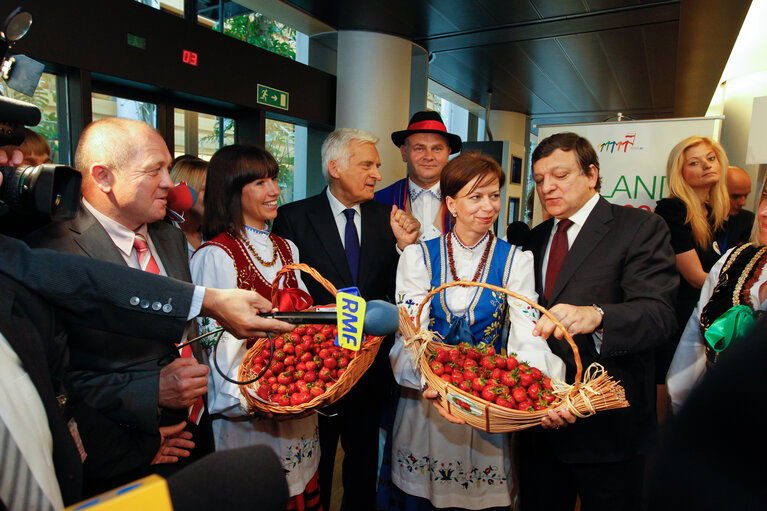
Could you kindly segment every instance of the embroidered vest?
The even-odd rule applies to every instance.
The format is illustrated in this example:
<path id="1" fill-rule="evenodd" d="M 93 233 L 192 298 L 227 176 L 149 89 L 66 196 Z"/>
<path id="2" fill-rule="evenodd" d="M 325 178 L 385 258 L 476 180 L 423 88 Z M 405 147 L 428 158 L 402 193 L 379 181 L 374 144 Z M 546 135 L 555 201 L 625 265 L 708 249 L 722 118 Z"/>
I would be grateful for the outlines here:
<path id="1" fill-rule="evenodd" d="M 756 309 L 750 298 L 751 287 L 758 281 L 767 258 L 767 247 L 757 247 L 751 243 L 747 243 L 740 246 L 731 253 L 721 269 L 718 282 L 708 302 L 701 312 L 700 319 L 701 333 L 705 332 L 713 322 L 732 307 L 738 305 L 746 305 L 752 309 Z M 719 354 L 705 342 L 707 362 L 710 367 L 716 363 Z"/>
<path id="2" fill-rule="evenodd" d="M 237 287 L 241 289 L 253 290 L 267 298 L 271 298 L 272 282 L 267 281 L 256 266 L 248 252 L 248 249 L 242 241 L 228 233 L 222 233 L 200 247 L 214 245 L 224 250 L 234 262 L 237 275 Z M 286 240 L 270 233 L 269 238 L 277 246 L 277 255 L 281 262 L 280 267 L 293 262 L 290 247 Z M 290 272 L 285 277 L 284 288 L 297 288 L 298 284 L 294 273 Z"/>
<path id="3" fill-rule="evenodd" d="M 464 315 L 474 337 L 476 343 L 492 344 L 498 353 L 504 345 L 500 335 L 506 316 L 507 295 L 485 288 L 473 287 L 469 289 L 476 290 Z M 492 243 L 485 265 L 479 277 L 479 281 L 505 288 L 517 248 L 494 237 L 488 242 Z M 454 280 L 450 274 L 447 250 L 447 238 L 444 236 L 420 243 L 429 275 L 432 289 Z M 446 335 L 455 316 L 446 304 L 446 289 L 432 298 L 430 312 L 430 329 L 443 337 Z"/>

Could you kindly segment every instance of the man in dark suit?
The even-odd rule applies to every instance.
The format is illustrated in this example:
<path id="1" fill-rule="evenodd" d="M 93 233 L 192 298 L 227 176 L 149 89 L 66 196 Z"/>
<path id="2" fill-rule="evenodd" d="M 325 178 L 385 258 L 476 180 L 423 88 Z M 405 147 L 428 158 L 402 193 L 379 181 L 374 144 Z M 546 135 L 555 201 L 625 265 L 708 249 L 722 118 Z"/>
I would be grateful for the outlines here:
<path id="1" fill-rule="evenodd" d="M 597 154 L 587 140 L 573 133 L 560 133 L 542 140 L 533 153 L 533 176 L 541 203 L 553 217 L 534 228 L 524 248 L 534 251 L 536 286 L 540 303 L 548 308 L 574 336 L 584 368 L 597 361 L 624 387 L 631 407 L 597 414 L 557 430 L 534 429 L 521 434 L 520 500 L 523 510 L 573 510 L 578 493 L 583 511 L 639 509 L 641 505 L 645 448 L 655 424 L 655 397 L 653 348 L 666 340 L 675 327 L 674 302 L 678 279 L 667 228 L 661 218 L 638 209 L 612 205 L 599 196 L 600 175 Z M 533 332 L 547 339 L 552 350 L 566 362 L 568 382 L 575 374 L 574 357 L 562 334 L 548 318 L 542 317 Z M 544 425 L 559 427 L 548 418 L 543 420 Z"/>
<path id="2" fill-rule="evenodd" d="M 26 238 L 30 245 L 82 255 L 190 281 L 185 239 L 181 231 L 163 221 L 168 192 L 173 185 L 168 172 L 171 159 L 165 142 L 155 130 L 145 123 L 125 119 L 109 118 L 90 124 L 83 132 L 75 156 L 76 166 L 83 176 L 83 201 L 77 216 L 73 220 L 50 224 Z M 207 367 L 192 358 L 181 358 L 164 343 L 131 335 L 128 329 L 121 335 L 109 334 L 87 327 L 74 327 L 69 331 L 70 359 L 68 370 L 75 388 L 88 404 L 127 428 L 153 437 L 134 457 L 124 457 L 118 468 L 125 475 L 106 478 L 103 472 L 89 470 L 86 461 L 86 480 L 91 491 L 98 491 L 144 475 L 152 464 L 175 463 L 195 446 L 193 453 L 203 454 L 212 450 L 209 421 L 204 416 L 199 428 L 192 422 L 186 423 L 187 411 L 207 390 Z M 164 457 L 157 454 L 160 427 L 166 428 L 161 432 L 186 440 L 177 456 Z M 139 302 L 140 307 L 158 309 L 172 307 L 172 303 Z M 167 360 L 161 368 L 155 360 L 163 357 Z M 192 443 L 190 431 L 194 432 L 196 446 Z M 170 467 L 165 467 L 159 472 L 167 474 Z"/>
<path id="3" fill-rule="evenodd" d="M 398 260 L 397 246 L 400 250 L 417 240 L 420 225 L 413 217 L 396 207 L 372 201 L 376 184 L 381 179 L 379 156 L 375 145 L 379 139 L 365 130 L 339 129 L 330 134 L 322 146 L 323 173 L 328 182 L 328 188 L 316 196 L 282 206 L 274 223 L 273 232 L 294 242 L 298 247 L 301 261 L 316 269 L 339 289 L 356 286 L 365 300 L 393 299 L 396 268 Z M 393 380 L 388 360 L 389 343 L 383 342 L 373 365 L 351 391 L 334 406 L 331 415 L 324 413 L 319 417 L 320 444 L 321 454 L 319 476 L 323 508 L 329 509 L 335 455 L 339 437 L 344 450 L 343 477 L 344 496 L 342 510 L 375 510 L 378 449 L 378 429 L 381 412 Z M 307 278 L 305 283 L 316 305 L 334 303 L 335 299 L 319 284 Z"/>

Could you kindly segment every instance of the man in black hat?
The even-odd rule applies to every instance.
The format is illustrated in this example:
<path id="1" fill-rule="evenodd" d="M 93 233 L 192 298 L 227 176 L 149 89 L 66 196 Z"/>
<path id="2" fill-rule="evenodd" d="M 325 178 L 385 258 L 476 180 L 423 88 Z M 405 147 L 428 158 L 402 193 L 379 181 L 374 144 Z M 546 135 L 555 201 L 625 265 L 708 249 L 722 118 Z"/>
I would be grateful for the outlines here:
<path id="1" fill-rule="evenodd" d="M 391 138 L 395 145 L 400 147 L 403 161 L 407 163 L 408 177 L 400 180 L 376 193 L 375 200 L 398 207 L 413 215 L 421 224 L 420 240 L 427 240 L 443 235 L 452 228 L 453 222 L 442 202 L 439 183 L 442 170 L 447 163 L 450 155 L 460 151 L 462 143 L 458 135 L 448 133 L 440 115 L 432 111 L 422 111 L 413 115 L 407 129 L 392 133 Z"/>

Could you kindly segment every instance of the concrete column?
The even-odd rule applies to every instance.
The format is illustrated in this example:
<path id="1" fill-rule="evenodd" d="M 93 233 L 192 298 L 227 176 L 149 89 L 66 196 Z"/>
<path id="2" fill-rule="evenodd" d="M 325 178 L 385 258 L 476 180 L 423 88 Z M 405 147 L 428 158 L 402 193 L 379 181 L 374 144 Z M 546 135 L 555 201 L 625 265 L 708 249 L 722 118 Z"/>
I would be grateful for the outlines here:
<path id="1" fill-rule="evenodd" d="M 396 36 L 364 31 L 340 31 L 338 35 L 336 128 L 356 128 L 368 130 L 380 138 L 378 149 L 382 164 L 381 171 L 383 178 L 379 189 L 405 176 L 405 167 L 402 163 L 400 152 L 391 142 L 390 134 L 407 126 L 409 118 L 412 42 Z"/>

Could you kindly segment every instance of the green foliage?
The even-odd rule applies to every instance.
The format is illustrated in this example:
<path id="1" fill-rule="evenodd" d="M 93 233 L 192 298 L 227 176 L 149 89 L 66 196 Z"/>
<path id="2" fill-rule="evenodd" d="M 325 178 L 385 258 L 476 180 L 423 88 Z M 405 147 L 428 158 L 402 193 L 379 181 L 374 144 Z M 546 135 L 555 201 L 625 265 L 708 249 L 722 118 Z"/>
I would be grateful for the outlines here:
<path id="1" fill-rule="evenodd" d="M 281 193 L 278 201 L 279 205 L 293 201 L 295 146 L 294 148 L 295 134 L 295 127 L 293 124 L 266 119 L 266 128 L 265 147 L 275 158 L 279 166 L 278 182 L 281 189 Z"/>
<path id="2" fill-rule="evenodd" d="M 30 97 L 14 90 L 7 86 L 3 79 L 0 85 L 0 92 L 4 95 L 10 98 L 31 103 L 38 107 L 42 114 L 40 123 L 36 126 L 30 128 L 44 137 L 48 143 L 51 149 L 51 158 L 54 162 L 59 161 L 59 145 L 57 111 L 57 103 L 56 76 L 48 73 L 43 73 L 41 79 L 35 92 L 34 96 Z"/>
<path id="3" fill-rule="evenodd" d="M 285 57 L 295 60 L 296 56 L 296 30 L 266 17 L 259 13 L 251 12 L 226 19 L 224 23 L 224 33 L 240 40 L 258 47 L 263 48 Z"/>

